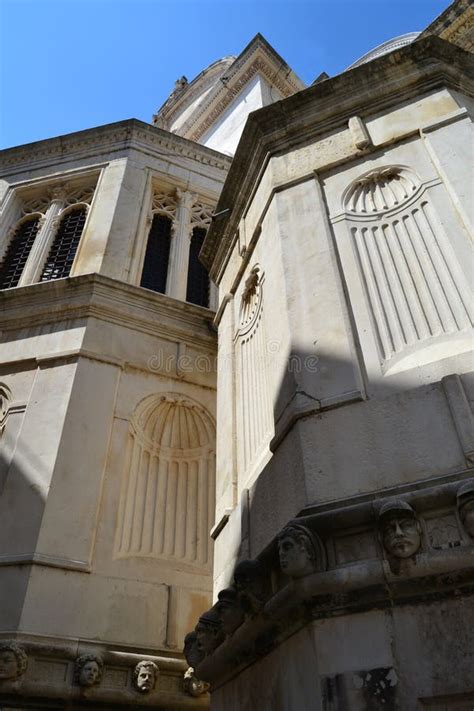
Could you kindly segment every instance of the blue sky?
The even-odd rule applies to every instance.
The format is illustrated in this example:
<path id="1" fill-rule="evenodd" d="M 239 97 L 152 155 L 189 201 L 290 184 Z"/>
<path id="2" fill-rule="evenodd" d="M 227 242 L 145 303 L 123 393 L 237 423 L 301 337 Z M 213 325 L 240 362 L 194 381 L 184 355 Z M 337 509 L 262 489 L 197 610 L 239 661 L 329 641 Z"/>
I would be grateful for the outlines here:
<path id="1" fill-rule="evenodd" d="M 1 104 L 0 145 L 5 148 L 133 117 L 147 121 L 168 96 L 177 78 L 184 74 L 190 80 L 210 63 L 225 55 L 238 54 L 256 33 L 260 32 L 305 82 L 310 83 L 324 70 L 331 76 L 340 72 L 368 50 L 397 35 L 422 29 L 448 6 L 446 0 L 94 0 L 0 0 L 0 98 Z"/>

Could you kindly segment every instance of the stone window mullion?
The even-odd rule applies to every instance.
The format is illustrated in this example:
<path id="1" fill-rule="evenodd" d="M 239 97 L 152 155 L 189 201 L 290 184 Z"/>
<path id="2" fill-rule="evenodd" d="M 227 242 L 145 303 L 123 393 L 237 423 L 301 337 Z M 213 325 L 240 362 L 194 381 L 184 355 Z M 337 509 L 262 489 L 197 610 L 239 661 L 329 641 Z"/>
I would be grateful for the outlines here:
<path id="1" fill-rule="evenodd" d="M 63 188 L 56 188 L 51 192 L 52 200 L 45 214 L 44 220 L 37 235 L 19 282 L 19 286 L 30 284 L 39 281 L 41 274 L 59 222 L 59 217 L 66 204 L 66 194 Z"/>
<path id="2" fill-rule="evenodd" d="M 172 297 L 184 301 L 186 300 L 187 281 L 189 258 L 191 231 L 191 209 L 195 197 L 191 192 L 182 190 L 178 188 L 177 193 L 178 202 L 171 244 L 169 267 L 167 285 L 167 294 Z"/>

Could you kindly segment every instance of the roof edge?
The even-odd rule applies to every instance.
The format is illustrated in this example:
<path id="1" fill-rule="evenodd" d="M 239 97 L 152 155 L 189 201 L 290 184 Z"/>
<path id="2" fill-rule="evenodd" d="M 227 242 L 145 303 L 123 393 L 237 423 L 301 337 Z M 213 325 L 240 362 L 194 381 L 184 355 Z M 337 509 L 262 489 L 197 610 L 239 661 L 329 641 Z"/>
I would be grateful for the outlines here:
<path id="1" fill-rule="evenodd" d="M 35 158 L 44 155 L 54 155 L 58 156 L 71 155 L 76 145 L 79 149 L 92 148 L 96 145 L 102 149 L 104 143 L 120 142 L 125 146 L 133 142 L 139 132 L 148 135 L 152 144 L 157 139 L 161 142 L 179 147 L 178 155 L 183 155 L 183 150 L 199 155 L 205 160 L 222 164 L 226 167 L 230 165 L 232 159 L 225 154 L 159 128 L 135 118 L 132 118 L 53 137 L 0 150 L 0 175 L 8 175 L 10 167 L 18 164 L 27 163 L 31 164 L 32 153 Z"/>
<path id="2" fill-rule="evenodd" d="M 221 268 L 249 196 L 255 185 L 264 161 L 279 151 L 290 149 L 344 123 L 353 115 L 366 115 L 373 102 L 377 102 L 377 110 L 413 95 L 436 81 L 458 86 L 467 72 L 467 65 L 473 66 L 474 58 L 466 51 L 435 36 L 428 36 L 329 79 L 311 86 L 305 90 L 250 114 L 216 208 L 216 213 L 231 209 L 228 218 L 211 224 L 200 255 L 214 280 L 218 280 Z M 398 67 L 398 80 L 394 86 L 389 80 L 394 67 Z M 318 117 L 308 116 L 318 100 Z"/>

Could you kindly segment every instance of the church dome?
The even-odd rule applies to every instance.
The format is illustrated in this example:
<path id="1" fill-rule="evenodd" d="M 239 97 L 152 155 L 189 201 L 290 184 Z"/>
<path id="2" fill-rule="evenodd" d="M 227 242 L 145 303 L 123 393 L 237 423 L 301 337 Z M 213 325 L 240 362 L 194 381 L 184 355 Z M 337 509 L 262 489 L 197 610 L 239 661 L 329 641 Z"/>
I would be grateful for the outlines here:
<path id="1" fill-rule="evenodd" d="M 371 61 L 390 52 L 405 46 L 414 41 L 420 34 L 419 32 L 413 32 L 404 34 L 391 39 L 379 45 L 365 54 L 349 66 L 347 69 L 351 69 Z"/>

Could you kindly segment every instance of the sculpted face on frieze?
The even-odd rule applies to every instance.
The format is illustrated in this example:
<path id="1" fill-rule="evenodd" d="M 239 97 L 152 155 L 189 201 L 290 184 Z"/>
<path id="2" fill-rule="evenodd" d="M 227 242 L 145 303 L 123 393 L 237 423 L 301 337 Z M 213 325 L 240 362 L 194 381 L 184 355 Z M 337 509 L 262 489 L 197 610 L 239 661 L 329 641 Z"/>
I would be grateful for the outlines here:
<path id="1" fill-rule="evenodd" d="M 421 526 L 416 514 L 412 507 L 404 501 L 397 500 L 388 502 L 382 506 L 379 512 L 378 519 L 378 527 L 383 545 L 388 554 L 396 558 L 405 559 L 409 558 L 416 554 L 421 545 Z"/>
<path id="2" fill-rule="evenodd" d="M 186 660 L 190 667 L 194 669 L 198 666 L 204 657 L 203 653 L 200 649 L 198 644 L 198 640 L 196 631 L 193 631 L 185 635 L 184 643 L 184 647 L 183 652 Z"/>
<path id="3" fill-rule="evenodd" d="M 25 673 L 28 663 L 28 658 L 26 653 L 23 648 L 13 642 L 4 641 L 0 643 L 0 682 L 6 680 L 13 680 Z"/>
<path id="4" fill-rule="evenodd" d="M 216 607 L 221 624 L 222 630 L 225 636 L 230 636 L 243 622 L 245 618 L 244 612 L 241 606 L 238 592 L 236 588 L 232 586 L 219 592 Z"/>
<path id="5" fill-rule="evenodd" d="M 200 617 L 195 629 L 197 640 L 197 649 L 205 656 L 211 654 L 224 639 L 221 626 L 221 622 L 216 608 L 212 608 Z"/>
<path id="6" fill-rule="evenodd" d="M 459 488 L 456 499 L 457 507 L 460 519 L 467 534 L 472 538 L 474 538 L 474 479 L 470 479 Z"/>
<path id="7" fill-rule="evenodd" d="M 81 656 L 76 660 L 75 667 L 75 680 L 77 684 L 83 687 L 89 687 L 100 684 L 103 673 L 103 662 L 101 658 L 95 655 L 90 654 Z"/>
<path id="8" fill-rule="evenodd" d="M 245 614 L 257 614 L 263 607 L 269 596 L 269 584 L 267 575 L 261 563 L 257 560 L 244 560 L 237 565 L 234 571 L 234 586 L 238 594 L 241 607 Z"/>
<path id="9" fill-rule="evenodd" d="M 141 693 L 146 694 L 153 690 L 155 686 L 159 672 L 158 666 L 153 661 L 142 660 L 136 666 L 133 675 L 133 680 L 135 688 Z"/>
<path id="10" fill-rule="evenodd" d="M 323 544 L 317 535 L 312 531 L 303 525 L 296 523 L 289 523 L 281 532 L 278 537 L 278 550 L 281 570 L 285 574 L 293 578 L 303 577 L 326 568 L 326 558 Z"/>

